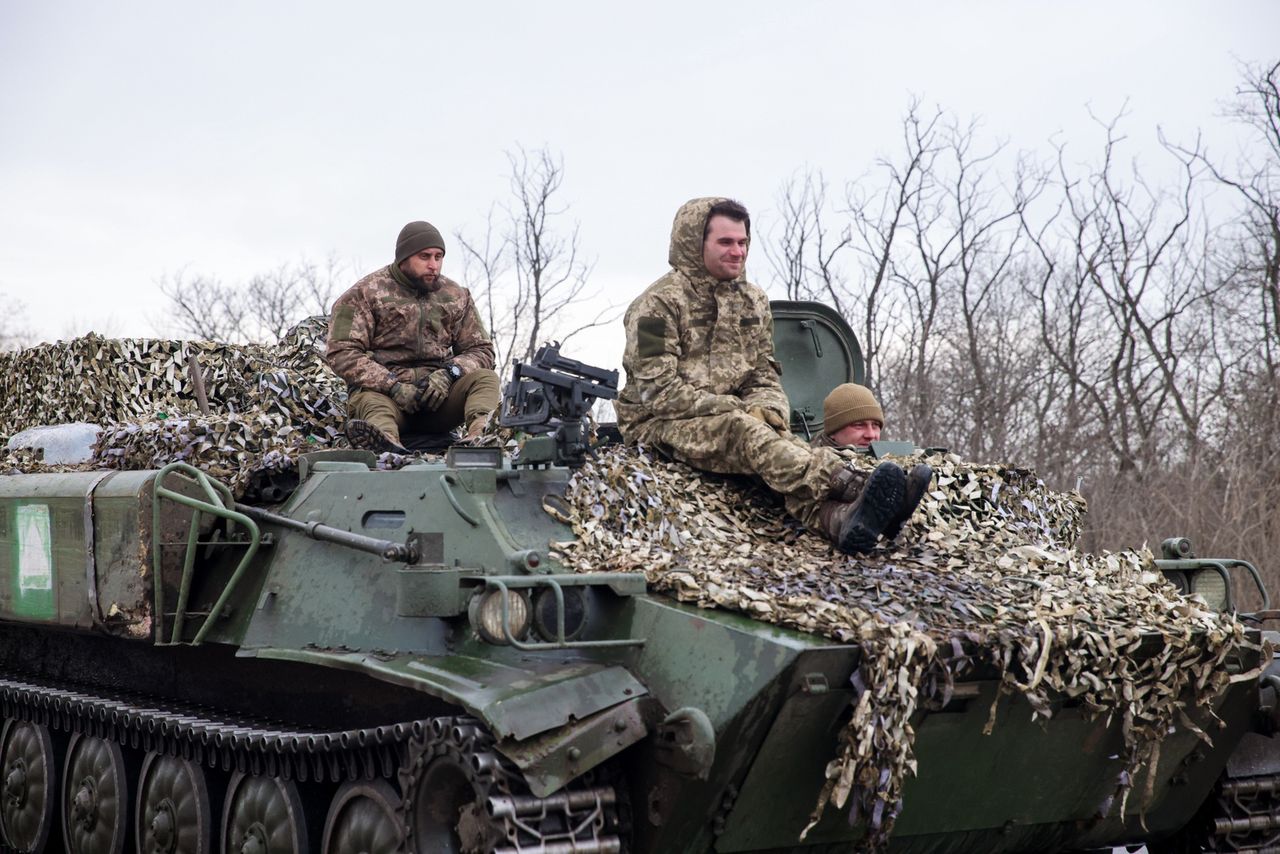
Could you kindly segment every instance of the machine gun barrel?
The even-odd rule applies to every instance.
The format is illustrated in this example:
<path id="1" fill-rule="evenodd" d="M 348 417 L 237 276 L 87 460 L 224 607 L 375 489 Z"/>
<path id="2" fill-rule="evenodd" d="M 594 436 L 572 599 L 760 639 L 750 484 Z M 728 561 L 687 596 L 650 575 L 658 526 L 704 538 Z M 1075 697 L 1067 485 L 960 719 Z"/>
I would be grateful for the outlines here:
<path id="1" fill-rule="evenodd" d="M 416 563 L 418 558 L 417 549 L 411 545 L 364 536 L 315 522 L 303 522 L 257 508 L 237 503 L 235 509 L 259 522 L 277 525 L 301 533 L 310 538 L 377 555 L 390 562 Z"/>

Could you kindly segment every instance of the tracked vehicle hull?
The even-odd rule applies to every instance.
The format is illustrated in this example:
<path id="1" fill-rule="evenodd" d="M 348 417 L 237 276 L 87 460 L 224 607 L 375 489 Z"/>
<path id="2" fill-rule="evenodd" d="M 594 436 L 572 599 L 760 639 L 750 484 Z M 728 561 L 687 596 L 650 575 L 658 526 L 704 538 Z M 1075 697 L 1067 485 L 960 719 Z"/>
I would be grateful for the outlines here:
<path id="1" fill-rule="evenodd" d="M 177 464 L 162 470 L 2 476 L 0 482 L 0 846 L 9 851 L 90 853 L 475 852 L 514 854 L 765 852 L 841 852 L 866 848 L 869 817 L 835 806 L 801 839 L 860 692 L 861 648 L 719 610 L 696 608 L 651 591 L 640 572 L 571 572 L 548 548 L 575 535 L 555 514 L 572 471 L 556 462 L 564 452 L 585 453 L 580 431 L 529 440 L 517 461 L 494 449 L 453 450 L 445 460 L 380 471 L 372 454 L 346 451 L 303 455 L 296 488 L 245 506 L 208 475 Z M 1246 645 L 1225 666 L 1240 679 L 1169 732 L 1148 778 L 1136 781 L 1126 810 L 1108 802 L 1121 771 L 1122 723 L 1054 697 L 1049 720 L 1033 720 L 1031 705 L 1017 692 L 996 701 L 1000 673 L 978 667 L 958 678 L 942 708 L 920 708 L 911 720 L 917 764 L 887 848 L 899 852 L 1072 851 L 1135 843 L 1166 851 L 1260 849 L 1280 837 L 1280 754 L 1273 742 L 1277 678 L 1259 670 L 1259 647 Z M 787 303 L 775 308 L 775 333 L 798 435 L 821 423 L 821 397 L 833 382 L 862 379 L 857 343 L 835 312 Z M 526 390 L 528 402 L 577 398 L 576 379 Z M 1215 562 L 1171 561 L 1169 572 L 1192 589 Z M 826 360 L 818 371 L 791 368 L 804 355 Z"/>

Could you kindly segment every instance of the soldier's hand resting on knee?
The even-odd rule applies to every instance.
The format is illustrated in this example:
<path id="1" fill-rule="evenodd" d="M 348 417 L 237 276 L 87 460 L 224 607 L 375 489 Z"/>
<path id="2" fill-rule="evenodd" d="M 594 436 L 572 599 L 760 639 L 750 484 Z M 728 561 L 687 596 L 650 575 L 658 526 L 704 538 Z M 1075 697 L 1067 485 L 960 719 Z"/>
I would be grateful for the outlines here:
<path id="1" fill-rule="evenodd" d="M 422 397 L 418 389 L 409 383 L 397 382 L 391 386 L 389 395 L 398 407 L 407 414 L 413 414 L 421 408 L 422 402 Z"/>
<path id="2" fill-rule="evenodd" d="M 421 406 L 430 411 L 434 411 L 440 407 L 447 398 L 452 381 L 448 371 L 442 368 L 434 371 L 419 383 L 421 398 Z"/>
<path id="3" fill-rule="evenodd" d="M 784 435 L 789 432 L 788 426 L 782 415 L 774 410 L 761 407 L 751 407 L 747 412 L 753 417 L 761 421 L 779 433 Z"/>

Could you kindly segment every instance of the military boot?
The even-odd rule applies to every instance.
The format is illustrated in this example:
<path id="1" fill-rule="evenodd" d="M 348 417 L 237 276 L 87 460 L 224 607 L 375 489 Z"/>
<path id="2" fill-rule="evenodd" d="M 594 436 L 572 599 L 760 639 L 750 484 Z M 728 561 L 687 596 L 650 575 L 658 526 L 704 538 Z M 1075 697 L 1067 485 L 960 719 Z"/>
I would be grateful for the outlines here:
<path id="1" fill-rule="evenodd" d="M 361 419 L 349 419 L 344 426 L 344 431 L 350 443 L 353 448 L 371 450 L 377 453 L 390 452 L 405 455 L 410 452 L 381 430 L 369 422 Z"/>
<path id="2" fill-rule="evenodd" d="M 887 540 L 893 540 L 900 533 L 903 526 L 914 513 L 928 489 L 932 476 L 932 470 L 929 465 L 921 463 L 912 467 L 906 478 L 902 503 L 898 512 L 884 529 L 884 535 Z"/>
<path id="3" fill-rule="evenodd" d="M 863 554 L 872 550 L 878 538 L 903 505 L 906 477 L 901 468 L 893 462 L 884 461 L 870 474 L 857 498 L 851 502 L 833 500 L 825 501 L 819 511 L 819 519 L 822 530 L 835 544 L 840 551 L 849 554 Z"/>
<path id="4" fill-rule="evenodd" d="M 847 466 L 842 466 L 833 472 L 829 479 L 827 498 L 842 502 L 851 502 L 856 500 L 861 491 L 866 479 L 865 474 Z"/>
<path id="5" fill-rule="evenodd" d="M 490 417 L 487 413 L 473 419 L 467 428 L 463 436 L 463 440 L 474 440 L 481 437 L 489 423 Z"/>

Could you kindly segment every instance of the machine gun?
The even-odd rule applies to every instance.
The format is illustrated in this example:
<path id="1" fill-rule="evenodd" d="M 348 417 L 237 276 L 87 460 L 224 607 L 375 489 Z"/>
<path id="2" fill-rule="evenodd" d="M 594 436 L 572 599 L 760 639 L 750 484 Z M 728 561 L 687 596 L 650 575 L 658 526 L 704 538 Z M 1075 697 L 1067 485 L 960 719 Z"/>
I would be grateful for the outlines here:
<path id="1" fill-rule="evenodd" d="M 529 364 L 513 361 L 512 379 L 505 388 L 499 424 L 504 427 L 516 427 L 532 434 L 552 434 L 553 450 L 550 454 L 540 452 L 533 440 L 527 443 L 521 455 L 525 463 L 547 462 L 574 467 L 582 466 L 589 451 L 586 436 L 586 419 L 596 398 L 613 399 L 617 396 L 618 372 L 595 367 L 561 356 L 558 341 L 540 347 Z"/>

